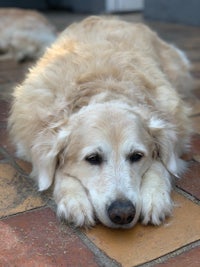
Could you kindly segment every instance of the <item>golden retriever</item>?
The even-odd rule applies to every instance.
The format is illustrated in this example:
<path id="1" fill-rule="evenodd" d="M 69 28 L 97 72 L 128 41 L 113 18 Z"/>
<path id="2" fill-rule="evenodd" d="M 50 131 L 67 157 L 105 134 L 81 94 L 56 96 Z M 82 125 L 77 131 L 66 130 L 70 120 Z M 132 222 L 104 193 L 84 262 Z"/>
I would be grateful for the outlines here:
<path id="1" fill-rule="evenodd" d="M 40 191 L 47 190 L 53 183 L 58 215 L 77 226 L 92 226 L 98 220 L 106 226 L 116 228 L 130 228 L 141 218 L 142 223 L 158 225 L 171 214 L 173 205 L 170 194 L 172 186 L 171 180 L 172 176 L 178 176 L 185 170 L 185 164 L 179 157 L 188 149 L 191 133 L 191 128 L 188 117 L 189 111 L 178 92 L 188 90 L 190 85 L 189 63 L 183 52 L 161 40 L 158 36 L 145 25 L 128 23 L 115 18 L 98 17 L 92 16 L 67 28 L 39 61 L 30 71 L 24 82 L 15 89 L 13 104 L 9 120 L 9 126 L 12 138 L 17 148 L 17 155 L 31 162 L 33 166 L 32 176 L 36 179 Z"/>
<path id="2" fill-rule="evenodd" d="M 36 11 L 20 9 L 16 8 L 0 8 L 0 60 L 9 59 L 14 59 L 17 61 L 22 61 L 28 59 L 35 59 L 41 56 L 44 52 L 47 46 L 51 44 L 55 40 L 57 35 L 54 27 L 50 23 L 43 15 Z"/>

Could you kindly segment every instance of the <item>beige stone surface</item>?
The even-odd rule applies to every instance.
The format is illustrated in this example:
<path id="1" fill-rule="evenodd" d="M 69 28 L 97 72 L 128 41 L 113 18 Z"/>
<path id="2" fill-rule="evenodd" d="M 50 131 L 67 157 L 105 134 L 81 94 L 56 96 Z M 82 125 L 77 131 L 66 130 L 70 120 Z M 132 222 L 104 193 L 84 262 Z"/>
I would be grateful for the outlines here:
<path id="1" fill-rule="evenodd" d="M 30 178 L 21 176 L 13 167 L 8 164 L 1 163 L 0 166 L 0 217 L 3 217 L 32 209 L 38 207 L 45 205 L 45 202 L 37 191 L 37 189 L 33 182 Z"/>
<path id="2" fill-rule="evenodd" d="M 173 215 L 165 224 L 159 227 L 151 226 L 143 226 L 139 224 L 130 230 L 113 230 L 99 225 L 93 229 L 86 232 L 87 236 L 102 250 L 112 258 L 121 263 L 123 267 L 129 267 L 138 265 L 152 260 L 164 255 L 199 239 L 200 237 L 200 207 L 189 200 L 174 192 L 174 200 L 176 204 Z"/>

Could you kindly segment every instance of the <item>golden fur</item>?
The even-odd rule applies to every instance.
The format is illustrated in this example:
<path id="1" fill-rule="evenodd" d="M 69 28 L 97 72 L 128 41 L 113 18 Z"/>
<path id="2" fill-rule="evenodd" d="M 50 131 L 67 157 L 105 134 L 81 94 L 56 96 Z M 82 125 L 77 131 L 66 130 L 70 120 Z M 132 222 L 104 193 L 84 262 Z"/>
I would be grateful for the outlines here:
<path id="1" fill-rule="evenodd" d="M 171 174 L 177 175 L 184 170 L 184 163 L 179 159 L 181 155 L 188 147 L 191 132 L 191 128 L 188 117 L 188 109 L 179 94 L 188 90 L 190 86 L 189 62 L 182 51 L 164 42 L 152 31 L 146 25 L 129 23 L 113 18 L 90 17 L 67 28 L 32 69 L 23 83 L 15 89 L 13 104 L 9 121 L 10 132 L 13 140 L 17 147 L 18 155 L 32 162 L 33 166 L 32 176 L 36 178 L 40 190 L 45 190 L 54 182 L 54 195 L 58 208 L 58 214 L 78 226 L 94 224 L 94 215 L 107 226 L 128 228 L 133 226 L 141 215 L 143 223 L 160 224 L 163 219 L 171 213 L 172 207 L 172 202 L 170 198 L 171 184 Z M 121 221 L 116 223 L 117 216 L 112 204 L 117 200 L 122 205 L 127 200 L 132 203 L 130 210 L 127 215 L 120 211 Z M 132 218 L 131 222 L 127 221 L 123 216 Z"/>
<path id="2" fill-rule="evenodd" d="M 47 46 L 51 44 L 56 38 L 56 30 L 44 16 L 37 11 L 27 10 L 16 8 L 0 8 L 0 60 L 9 59 L 14 59 L 20 61 L 27 59 L 35 59 L 41 56 L 44 52 Z"/>

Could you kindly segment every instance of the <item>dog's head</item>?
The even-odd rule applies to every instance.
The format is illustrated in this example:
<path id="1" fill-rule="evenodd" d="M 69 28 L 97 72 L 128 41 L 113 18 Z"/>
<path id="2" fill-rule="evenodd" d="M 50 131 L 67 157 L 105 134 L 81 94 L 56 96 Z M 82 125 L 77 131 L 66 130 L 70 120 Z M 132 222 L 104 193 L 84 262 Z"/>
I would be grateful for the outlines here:
<path id="1" fill-rule="evenodd" d="M 77 180 L 85 191 L 92 206 L 96 217 L 104 224 L 110 227 L 117 227 L 128 228 L 133 226 L 137 221 L 139 217 L 141 209 L 140 191 L 142 183 L 143 176 L 151 166 L 154 160 L 160 160 L 170 172 L 176 173 L 177 169 L 176 162 L 176 156 L 174 153 L 174 147 L 176 135 L 169 123 L 153 116 L 147 120 L 126 105 L 116 103 L 112 104 L 100 104 L 90 105 L 82 109 L 77 113 L 71 116 L 67 124 L 51 130 L 37 141 L 37 147 L 35 147 L 35 170 L 38 177 L 38 181 L 40 190 L 45 190 L 51 185 L 58 170 L 66 180 L 70 177 Z"/>

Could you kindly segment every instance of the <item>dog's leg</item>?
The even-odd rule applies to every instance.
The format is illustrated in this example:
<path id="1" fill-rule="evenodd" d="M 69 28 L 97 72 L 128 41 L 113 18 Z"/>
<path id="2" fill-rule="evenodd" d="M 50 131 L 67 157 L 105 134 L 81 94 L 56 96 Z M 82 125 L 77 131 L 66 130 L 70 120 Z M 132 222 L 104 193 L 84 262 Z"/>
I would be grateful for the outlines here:
<path id="1" fill-rule="evenodd" d="M 151 223 L 155 225 L 161 224 L 165 218 L 171 214 L 173 203 L 170 196 L 171 190 L 171 181 L 170 175 L 165 168 L 160 162 L 154 162 L 149 170 L 145 174 L 143 178 L 141 189 L 141 199 L 142 203 L 141 216 L 142 223 L 145 224 Z"/>
<path id="2" fill-rule="evenodd" d="M 79 181 L 75 178 L 68 176 L 63 176 L 58 170 L 55 180 L 54 197 L 57 204 L 57 213 L 59 217 L 64 218 L 67 222 L 79 227 L 84 226 L 90 226 L 94 225 L 93 210 L 92 206 L 88 198 L 87 194 L 85 190 Z"/>

